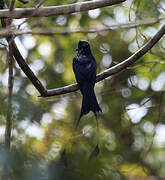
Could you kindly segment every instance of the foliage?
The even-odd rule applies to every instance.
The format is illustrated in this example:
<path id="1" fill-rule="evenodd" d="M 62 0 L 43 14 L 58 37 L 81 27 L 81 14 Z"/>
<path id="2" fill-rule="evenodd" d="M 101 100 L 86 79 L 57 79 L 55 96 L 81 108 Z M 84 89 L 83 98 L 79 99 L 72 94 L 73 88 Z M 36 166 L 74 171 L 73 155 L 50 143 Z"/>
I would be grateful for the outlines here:
<path id="1" fill-rule="evenodd" d="M 1 148 L 0 169 L 2 170 L 4 161 L 8 161 L 10 165 L 10 176 L 14 179 L 58 179 L 56 180 L 67 179 L 73 180 L 82 179 L 92 180 L 147 179 L 152 179 L 165 178 L 165 163 L 164 158 L 165 154 L 164 149 L 165 145 L 164 98 L 165 73 L 164 69 L 165 47 L 165 38 L 162 38 L 154 48 L 141 58 L 135 64 L 124 71 L 96 84 L 95 90 L 100 104 L 103 110 L 103 115 L 98 116 L 99 124 L 99 132 L 97 129 L 94 115 L 92 113 L 84 117 L 81 121 L 78 130 L 74 130 L 74 122 L 78 118 L 81 104 L 81 97 L 80 92 L 72 93 L 55 97 L 41 98 L 38 93 L 16 63 L 14 69 L 14 83 L 12 107 L 12 119 L 13 123 L 12 132 L 12 141 L 11 152 L 7 153 L 3 147 L 8 93 L 7 86 L 8 68 L 6 64 L 7 60 L 7 53 L 4 46 L 0 44 L 0 80 L 0 120 Z M 75 50 L 79 40 L 87 40 L 91 44 L 92 50 L 98 65 L 98 73 L 124 60 L 146 43 L 160 27 L 164 23 L 164 19 L 156 24 L 103 32 L 89 33 L 78 33 L 62 34 L 48 36 L 36 35 L 23 35 L 15 38 L 19 49 L 33 71 L 48 89 L 65 86 L 76 81 L 72 70 L 72 60 L 76 53 Z M 35 18 L 29 18 L 21 27 L 22 29 L 27 28 L 34 29 L 41 28 L 55 30 L 68 27 L 73 28 L 87 28 L 109 26 L 115 23 L 126 23 L 136 20 L 148 20 L 148 18 L 156 18 L 164 13 L 165 2 L 158 0 L 129 0 L 122 4 L 95 10 L 93 14 L 86 12 L 62 16 Z M 64 1 L 58 0 L 48 0 L 42 6 L 52 6 L 71 3 L 75 3 L 75 0 Z M 30 1 L 25 5 L 16 1 L 15 7 L 35 7 L 40 1 Z M 89 161 L 89 157 L 99 141 L 100 154 Z M 14 25 L 21 24 L 22 20 L 13 20 Z M 5 43 L 7 42 L 1 37 L 0 42 Z M 129 13 L 131 18 L 129 21 Z"/>

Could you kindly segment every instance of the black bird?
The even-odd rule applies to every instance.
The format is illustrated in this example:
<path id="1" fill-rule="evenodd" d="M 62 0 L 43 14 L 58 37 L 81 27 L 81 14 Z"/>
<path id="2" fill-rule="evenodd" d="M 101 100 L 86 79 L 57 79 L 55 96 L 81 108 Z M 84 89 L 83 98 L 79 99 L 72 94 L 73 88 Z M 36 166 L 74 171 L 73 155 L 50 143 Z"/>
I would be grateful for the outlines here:
<path id="1" fill-rule="evenodd" d="M 82 105 L 80 114 L 79 118 L 76 123 L 76 129 L 82 116 L 90 112 L 91 111 L 95 114 L 96 118 L 96 122 L 97 120 L 97 112 L 102 112 L 102 111 L 97 101 L 94 90 L 94 86 L 96 81 L 96 75 L 97 65 L 94 57 L 93 57 L 89 43 L 85 41 L 79 41 L 77 51 L 78 51 L 76 56 L 74 57 L 73 62 L 73 70 L 78 84 L 83 97 L 82 100 Z"/>

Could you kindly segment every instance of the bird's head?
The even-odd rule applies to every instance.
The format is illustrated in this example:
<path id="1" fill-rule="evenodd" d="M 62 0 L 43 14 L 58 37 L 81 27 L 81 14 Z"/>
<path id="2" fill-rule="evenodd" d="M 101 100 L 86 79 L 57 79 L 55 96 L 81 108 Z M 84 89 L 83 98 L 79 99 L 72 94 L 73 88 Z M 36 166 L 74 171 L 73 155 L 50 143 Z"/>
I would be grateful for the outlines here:
<path id="1" fill-rule="evenodd" d="M 91 53 L 91 51 L 89 43 L 86 41 L 79 41 L 78 46 L 78 48 L 76 50 L 79 52 L 77 53 L 83 54 L 87 54 Z"/>

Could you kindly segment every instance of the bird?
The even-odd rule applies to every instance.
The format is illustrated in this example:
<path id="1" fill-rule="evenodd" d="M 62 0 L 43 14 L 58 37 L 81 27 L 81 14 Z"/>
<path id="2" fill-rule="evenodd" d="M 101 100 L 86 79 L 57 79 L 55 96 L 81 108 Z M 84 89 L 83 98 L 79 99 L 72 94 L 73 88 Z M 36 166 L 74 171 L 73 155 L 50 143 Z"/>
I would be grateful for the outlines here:
<path id="1" fill-rule="evenodd" d="M 78 44 L 78 48 L 76 49 L 77 53 L 77 54 L 73 59 L 73 64 L 72 62 L 73 70 L 74 74 L 82 95 L 82 101 L 81 110 L 79 118 L 76 123 L 76 128 L 78 127 L 80 120 L 82 116 L 87 114 L 91 111 L 93 112 L 96 118 L 97 125 L 98 125 L 97 118 L 97 113 L 102 112 L 102 110 L 99 105 L 97 101 L 96 96 L 94 91 L 94 87 L 96 82 L 96 76 L 97 66 L 96 61 L 92 53 L 91 48 L 88 42 L 86 41 L 79 41 Z"/>

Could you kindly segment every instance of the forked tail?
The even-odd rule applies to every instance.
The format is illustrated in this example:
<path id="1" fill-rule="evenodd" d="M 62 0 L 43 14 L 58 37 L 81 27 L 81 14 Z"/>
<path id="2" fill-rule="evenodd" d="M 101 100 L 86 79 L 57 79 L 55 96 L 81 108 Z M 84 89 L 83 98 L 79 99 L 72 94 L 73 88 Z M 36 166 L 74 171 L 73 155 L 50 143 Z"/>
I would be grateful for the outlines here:
<path id="1" fill-rule="evenodd" d="M 84 84 L 81 90 L 82 90 L 82 94 L 83 98 L 82 99 L 82 103 L 81 110 L 79 118 L 76 123 L 76 129 L 78 125 L 82 116 L 90 112 L 91 110 L 95 115 L 96 117 L 97 112 L 102 112 L 102 111 L 97 101 L 93 86 L 91 83 L 88 82 Z"/>

